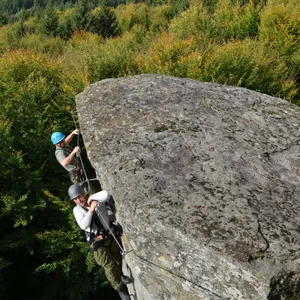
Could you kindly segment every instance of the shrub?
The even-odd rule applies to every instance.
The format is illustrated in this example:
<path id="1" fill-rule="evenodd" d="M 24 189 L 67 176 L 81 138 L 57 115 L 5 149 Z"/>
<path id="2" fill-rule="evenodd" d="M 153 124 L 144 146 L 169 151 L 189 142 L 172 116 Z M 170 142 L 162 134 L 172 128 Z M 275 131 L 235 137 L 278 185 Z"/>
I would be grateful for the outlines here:
<path id="1" fill-rule="evenodd" d="M 148 50 L 145 51 L 145 53 L 137 55 L 136 62 L 141 73 L 156 73 L 174 75 L 172 76 L 186 77 L 193 73 L 191 70 L 191 66 L 200 61 L 199 55 L 195 53 L 196 49 L 196 41 L 194 37 L 189 38 L 191 39 L 181 40 L 174 34 L 163 33 L 162 35 L 154 40 L 153 41 Z"/>
<path id="2" fill-rule="evenodd" d="M 169 21 L 169 17 L 171 10 L 171 6 L 169 5 L 159 5 L 161 6 L 156 6 L 150 7 L 149 18 L 149 31 L 152 32 L 157 32 L 161 29 L 166 29 L 168 25 Z"/>
<path id="3" fill-rule="evenodd" d="M 261 45 L 265 50 L 267 52 L 271 51 L 276 54 L 278 59 L 284 62 L 290 73 L 300 85 L 300 25 L 299 18 L 300 4 L 298 1 L 292 0 L 287 2 L 278 0 L 272 5 L 266 6 L 261 15 L 261 24 L 259 30 L 260 34 L 259 38 Z"/>
<path id="4" fill-rule="evenodd" d="M 7 38 L 7 34 L 9 30 L 9 26 L 7 24 L 6 26 L 2 26 L 0 29 L 0 53 L 1 53 L 5 52 L 8 48 L 9 47 Z"/>
<path id="5" fill-rule="evenodd" d="M 36 34 L 27 34 L 24 38 L 20 39 L 19 43 L 19 47 L 25 49 L 47 54 L 52 57 L 56 57 L 62 54 L 63 54 L 65 47 L 65 41 L 57 37 L 53 37 L 45 38 L 44 36 Z"/>
<path id="6" fill-rule="evenodd" d="M 210 15 L 207 8 L 201 3 L 191 5 L 189 9 L 185 11 L 171 21 L 169 26 L 169 30 L 177 35 L 181 39 L 185 39 L 189 37 L 194 36 L 198 38 L 204 36 L 213 36 L 215 31 L 215 23 L 213 19 Z"/>
<path id="7" fill-rule="evenodd" d="M 135 34 L 127 33 L 117 38 L 105 40 L 105 43 L 101 44 L 99 52 L 95 55 L 88 65 L 89 71 L 90 81 L 93 82 L 107 78 L 120 77 L 133 74 L 136 69 L 134 60 L 134 56 L 136 44 Z"/>
<path id="8" fill-rule="evenodd" d="M 63 63 L 66 69 L 70 70 L 74 73 L 78 75 L 84 81 L 85 85 L 90 84 L 90 73 L 89 66 L 93 64 L 94 59 L 100 51 L 100 46 L 103 39 L 96 34 L 95 34 L 84 31 L 79 32 L 75 32 L 72 37 L 67 43 L 67 45 L 63 60 Z"/>
<path id="9" fill-rule="evenodd" d="M 120 33 L 123 33 L 130 30 L 135 24 L 139 24 L 144 26 L 147 30 L 149 27 L 149 9 L 147 5 L 143 3 L 139 3 L 135 4 L 131 3 L 127 5 L 120 5 L 114 10 L 118 24 Z"/>
<path id="10" fill-rule="evenodd" d="M 26 20 L 25 24 L 26 28 L 26 33 L 31 34 L 36 33 L 38 28 L 37 29 L 38 17 L 36 16 L 32 16 L 34 17 L 31 17 L 27 20 Z"/>
<path id="11" fill-rule="evenodd" d="M 8 28 L 7 37 L 7 41 L 8 45 L 12 48 L 17 48 L 19 44 L 19 40 L 23 37 L 24 37 L 27 31 L 27 28 L 24 22 L 22 21 L 20 21 L 13 24 Z"/>
<path id="12" fill-rule="evenodd" d="M 299 90 L 295 82 L 290 76 L 287 67 L 271 53 L 267 53 L 260 49 L 258 42 L 249 40 L 243 41 L 234 41 L 220 47 L 216 47 L 214 51 L 203 60 L 200 75 L 197 79 L 204 81 L 210 81 L 229 85 L 245 87 L 254 90 L 290 100 L 294 100 Z"/>
<path id="13" fill-rule="evenodd" d="M 233 38 L 243 39 L 247 37 L 254 37 L 258 35 L 259 17 L 260 8 L 254 5 L 252 1 L 242 6 L 239 4 L 234 4 L 229 0 L 224 0 L 218 2 L 217 6 L 213 14 L 216 24 L 216 34 L 219 38 L 223 40 L 227 40 Z"/>

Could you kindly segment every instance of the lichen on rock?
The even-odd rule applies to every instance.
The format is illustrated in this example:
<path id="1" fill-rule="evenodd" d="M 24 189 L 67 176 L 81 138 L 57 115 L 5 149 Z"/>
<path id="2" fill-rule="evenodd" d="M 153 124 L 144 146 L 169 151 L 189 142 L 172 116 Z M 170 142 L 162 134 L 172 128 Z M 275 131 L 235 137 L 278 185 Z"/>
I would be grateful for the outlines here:
<path id="1" fill-rule="evenodd" d="M 299 271 L 300 219 L 300 178 L 298 172 L 300 165 L 300 108 L 286 101 L 245 89 L 159 75 L 142 75 L 123 78 L 105 80 L 92 84 L 76 97 L 77 108 L 81 129 L 89 158 L 97 173 L 103 187 L 112 193 L 117 205 L 119 222 L 123 225 L 126 250 L 135 250 L 125 257 L 133 273 L 138 300 L 185 299 L 233 299 L 258 300 L 267 299 L 272 289 L 271 281 L 283 272 L 297 275 Z"/>

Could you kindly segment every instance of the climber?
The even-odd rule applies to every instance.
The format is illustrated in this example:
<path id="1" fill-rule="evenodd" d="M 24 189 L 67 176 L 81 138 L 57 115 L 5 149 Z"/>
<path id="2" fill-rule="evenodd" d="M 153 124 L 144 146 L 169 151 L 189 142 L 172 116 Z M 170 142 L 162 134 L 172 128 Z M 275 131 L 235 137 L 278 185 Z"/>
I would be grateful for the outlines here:
<path id="1" fill-rule="evenodd" d="M 76 205 L 73 210 L 74 215 L 79 227 L 85 231 L 86 238 L 94 253 L 94 257 L 97 264 L 103 267 L 107 278 L 110 282 L 112 286 L 119 293 L 121 300 L 130 300 L 126 284 L 131 282 L 130 278 L 122 274 L 122 256 L 119 250 L 119 246 L 112 236 L 112 232 L 114 232 L 114 236 L 119 234 L 115 231 L 110 231 L 114 228 L 114 226 L 109 219 L 108 213 L 106 211 L 105 204 L 111 196 L 108 192 L 104 190 L 96 194 L 87 197 L 81 185 L 73 184 L 68 188 L 68 193 L 70 200 L 74 201 Z M 100 194 L 101 202 L 95 200 L 95 195 Z M 109 225 L 110 230 L 107 229 Z"/>
<path id="2" fill-rule="evenodd" d="M 67 137 L 60 132 L 56 132 L 52 133 L 51 138 L 52 143 L 56 146 L 55 155 L 57 160 L 69 173 L 70 178 L 73 183 L 82 184 L 85 180 L 81 164 L 79 158 L 80 152 L 80 148 L 78 145 L 73 149 L 69 144 L 73 138 L 74 135 L 79 135 L 80 133 L 79 129 L 76 129 L 70 133 Z"/>

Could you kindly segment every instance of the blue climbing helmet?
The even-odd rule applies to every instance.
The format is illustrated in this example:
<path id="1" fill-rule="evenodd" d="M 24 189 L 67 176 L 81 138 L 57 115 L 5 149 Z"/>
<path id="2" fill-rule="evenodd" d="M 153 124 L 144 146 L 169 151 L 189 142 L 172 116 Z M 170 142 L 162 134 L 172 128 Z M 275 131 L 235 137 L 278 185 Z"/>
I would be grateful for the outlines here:
<path id="1" fill-rule="evenodd" d="M 51 139 L 51 140 L 53 144 L 54 145 L 62 141 L 65 137 L 65 135 L 60 132 L 54 132 L 53 134 L 52 132 Z"/>

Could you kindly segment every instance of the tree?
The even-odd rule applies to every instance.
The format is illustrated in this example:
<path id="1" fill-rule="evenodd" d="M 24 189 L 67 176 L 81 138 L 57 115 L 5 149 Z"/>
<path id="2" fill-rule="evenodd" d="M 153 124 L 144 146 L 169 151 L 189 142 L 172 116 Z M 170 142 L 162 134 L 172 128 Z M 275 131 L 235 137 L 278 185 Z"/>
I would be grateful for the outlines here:
<path id="1" fill-rule="evenodd" d="M 2 26 L 8 23 L 8 19 L 7 14 L 3 13 L 0 13 L 0 26 Z"/>
<path id="2" fill-rule="evenodd" d="M 40 24 L 40 31 L 44 34 L 50 36 L 55 36 L 58 34 L 58 30 L 59 22 L 58 20 L 59 18 L 57 13 L 53 6 L 49 5 L 48 5 L 45 10 L 43 16 L 41 17 Z"/>
<path id="3" fill-rule="evenodd" d="M 99 8 L 101 9 L 97 9 L 96 13 L 91 18 L 91 20 L 89 26 L 89 31 L 97 34 L 100 35 L 105 38 L 109 37 L 113 37 L 116 34 L 117 30 L 117 24 L 116 17 L 112 10 L 106 6 L 103 6 Z"/>
<path id="4" fill-rule="evenodd" d="M 91 15 L 90 15 L 88 6 L 87 1 L 83 0 L 79 0 L 76 6 L 75 7 L 73 15 L 73 29 L 77 31 L 86 30 L 88 29 L 91 19 Z"/>

